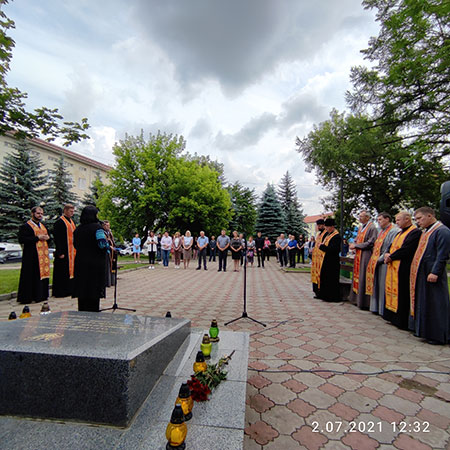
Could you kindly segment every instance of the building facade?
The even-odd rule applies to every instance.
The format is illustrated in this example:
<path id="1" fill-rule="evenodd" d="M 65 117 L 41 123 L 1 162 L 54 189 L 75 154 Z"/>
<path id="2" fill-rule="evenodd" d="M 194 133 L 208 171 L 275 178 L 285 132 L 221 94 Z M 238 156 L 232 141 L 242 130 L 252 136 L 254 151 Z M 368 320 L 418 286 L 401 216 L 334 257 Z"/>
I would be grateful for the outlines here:
<path id="1" fill-rule="evenodd" d="M 36 138 L 28 141 L 32 154 L 38 156 L 43 164 L 43 170 L 46 171 L 50 184 L 52 177 L 52 172 L 55 168 L 55 165 L 59 160 L 62 154 L 67 172 L 71 179 L 72 186 L 72 190 L 80 200 L 88 193 L 94 180 L 99 177 L 102 182 L 107 183 L 107 175 L 112 167 L 71 151 L 64 148 L 40 139 Z M 13 152 L 17 143 L 16 139 L 9 135 L 0 136 L 0 164 L 2 164 L 6 155 Z"/>

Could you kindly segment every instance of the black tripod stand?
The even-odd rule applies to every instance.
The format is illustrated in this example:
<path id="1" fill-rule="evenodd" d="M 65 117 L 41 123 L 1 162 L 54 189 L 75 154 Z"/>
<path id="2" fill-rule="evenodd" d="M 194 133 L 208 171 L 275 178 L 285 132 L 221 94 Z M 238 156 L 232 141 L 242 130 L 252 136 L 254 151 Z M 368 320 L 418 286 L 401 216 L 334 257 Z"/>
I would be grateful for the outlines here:
<path id="1" fill-rule="evenodd" d="M 117 303 L 117 280 L 118 276 L 117 259 L 116 262 L 116 266 L 114 271 L 111 272 L 114 274 L 114 301 L 113 306 L 108 308 L 100 309 L 100 311 L 103 311 L 112 310 L 112 312 L 116 311 L 117 309 L 135 312 L 137 310 L 135 309 L 127 308 L 123 307 L 119 307 Z"/>
<path id="2" fill-rule="evenodd" d="M 244 257 L 244 285 L 243 298 L 244 302 L 243 307 L 243 311 L 241 316 L 231 320 L 231 321 L 225 323 L 224 325 L 226 326 L 232 323 L 244 318 L 248 319 L 265 327 L 267 326 L 263 323 L 249 316 L 248 317 L 246 306 L 247 306 L 246 289 L 246 283 L 247 279 L 246 275 L 247 263 L 247 240 L 245 232 L 244 234 L 244 252 L 245 250 Z"/>

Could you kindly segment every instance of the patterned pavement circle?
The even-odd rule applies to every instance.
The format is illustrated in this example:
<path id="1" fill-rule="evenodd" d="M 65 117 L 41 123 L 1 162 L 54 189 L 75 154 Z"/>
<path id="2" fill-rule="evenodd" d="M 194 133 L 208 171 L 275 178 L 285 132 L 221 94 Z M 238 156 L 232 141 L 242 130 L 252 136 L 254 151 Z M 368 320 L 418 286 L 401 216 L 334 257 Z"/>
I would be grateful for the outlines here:
<path id="1" fill-rule="evenodd" d="M 379 317 L 347 303 L 326 303 L 312 297 L 309 274 L 282 272 L 273 259 L 264 270 L 255 266 L 247 270 L 247 308 L 249 316 L 266 323 L 266 328 L 244 318 L 224 328 L 224 323 L 241 315 L 243 308 L 243 272 L 233 273 L 229 259 L 229 271 L 217 273 L 217 263 L 209 263 L 207 271 L 197 271 L 193 260 L 189 270 L 157 267 L 154 271 L 145 268 L 119 274 L 118 299 L 119 306 L 137 308 L 137 314 L 160 316 L 171 310 L 172 316 L 190 318 L 193 326 L 208 329 L 212 318 L 218 318 L 220 328 L 251 332 L 246 406 L 245 449 L 310 449 L 446 449 L 450 448 L 450 346 L 430 346 L 406 331 L 399 330 Z M 52 311 L 77 310 L 76 301 L 69 298 L 61 299 L 49 298 Z M 0 320 L 5 320 L 13 309 L 19 315 L 22 307 L 13 300 L 0 302 Z M 102 307 L 112 306 L 113 290 L 108 288 L 107 299 L 102 301 Z M 30 307 L 32 314 L 38 314 L 41 304 L 34 304 Z"/>

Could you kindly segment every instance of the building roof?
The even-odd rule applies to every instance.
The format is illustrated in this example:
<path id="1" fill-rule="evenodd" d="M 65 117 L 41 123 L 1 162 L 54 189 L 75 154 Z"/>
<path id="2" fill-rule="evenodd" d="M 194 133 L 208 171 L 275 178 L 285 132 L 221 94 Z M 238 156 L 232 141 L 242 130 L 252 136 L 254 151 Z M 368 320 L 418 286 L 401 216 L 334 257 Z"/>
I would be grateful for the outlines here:
<path id="1" fill-rule="evenodd" d="M 97 167 L 105 171 L 109 171 L 113 168 L 111 166 L 101 163 L 97 161 L 75 152 L 69 150 L 65 148 L 46 141 L 38 138 L 34 138 L 30 140 L 35 144 L 46 149 L 55 151 L 58 153 L 62 153 L 72 158 L 80 161 L 90 165 L 91 166 Z"/>
<path id="2" fill-rule="evenodd" d="M 327 213 L 316 215 L 307 216 L 304 218 L 304 222 L 307 223 L 314 223 L 318 220 L 320 219 L 324 219 L 330 216 L 332 216 L 335 214 L 330 212 L 331 213 Z"/>

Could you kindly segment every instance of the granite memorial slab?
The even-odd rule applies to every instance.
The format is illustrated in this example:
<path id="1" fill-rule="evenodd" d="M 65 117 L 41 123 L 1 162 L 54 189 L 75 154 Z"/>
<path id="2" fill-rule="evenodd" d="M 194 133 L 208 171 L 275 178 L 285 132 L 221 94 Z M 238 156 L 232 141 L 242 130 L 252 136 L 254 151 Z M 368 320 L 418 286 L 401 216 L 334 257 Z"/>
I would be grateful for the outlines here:
<path id="1" fill-rule="evenodd" d="M 190 321 L 185 319 L 151 317 L 117 314 L 103 314 L 84 312 L 63 312 L 0 323 L 0 415 L 70 420 L 124 427 L 128 426 L 171 360 L 190 333 Z"/>

